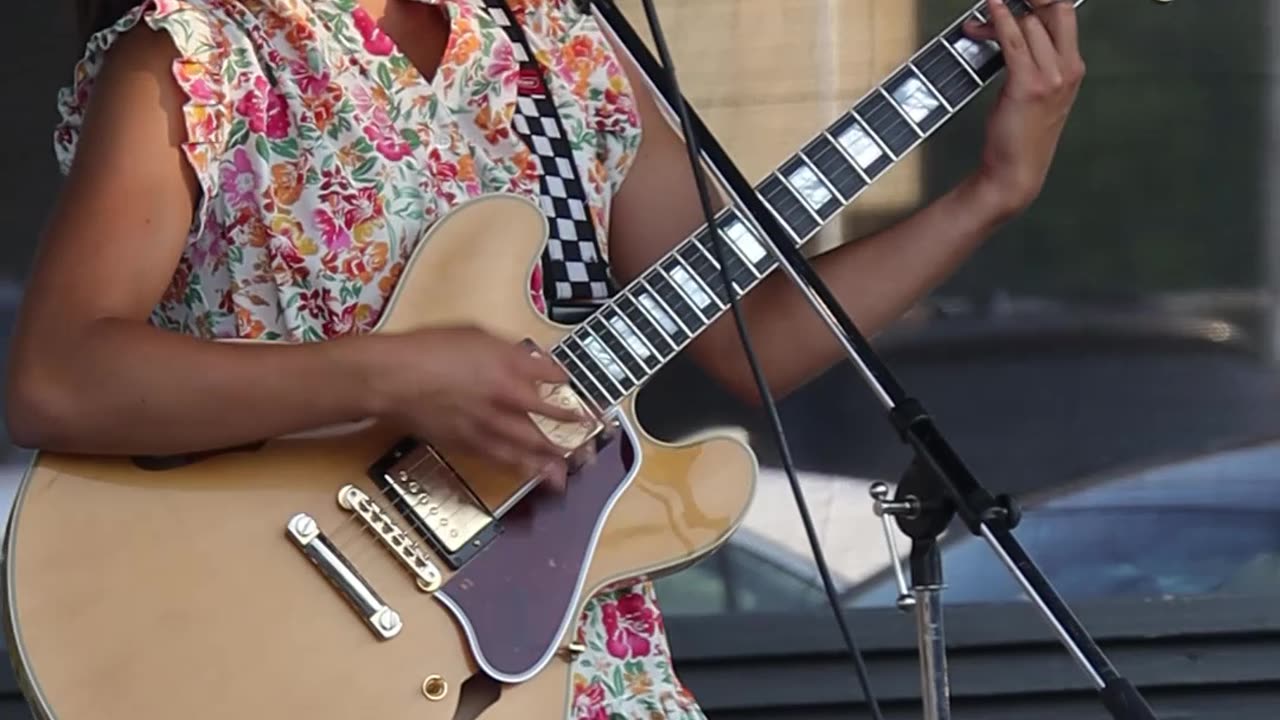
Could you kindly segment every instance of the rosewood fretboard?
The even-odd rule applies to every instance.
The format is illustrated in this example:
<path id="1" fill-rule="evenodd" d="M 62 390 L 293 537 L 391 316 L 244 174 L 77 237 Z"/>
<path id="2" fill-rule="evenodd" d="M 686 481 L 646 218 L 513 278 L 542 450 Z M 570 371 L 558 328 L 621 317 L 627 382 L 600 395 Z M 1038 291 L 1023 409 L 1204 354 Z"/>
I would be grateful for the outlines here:
<path id="1" fill-rule="evenodd" d="M 997 44 L 975 42 L 964 35 L 961 24 L 970 17 L 985 21 L 984 2 L 965 13 L 753 188 L 797 246 L 806 243 L 827 223 L 992 82 L 1005 65 Z M 603 411 L 613 407 L 639 387 L 730 306 L 712 242 L 711 230 L 704 225 L 577 327 L 551 352 L 570 375 L 578 391 Z M 728 207 L 716 217 L 715 227 L 726 241 L 726 258 L 735 296 L 742 297 L 779 265 L 773 250 L 742 207 Z M 1024 0 L 1006 0 L 1017 16 L 1030 11 Z"/>

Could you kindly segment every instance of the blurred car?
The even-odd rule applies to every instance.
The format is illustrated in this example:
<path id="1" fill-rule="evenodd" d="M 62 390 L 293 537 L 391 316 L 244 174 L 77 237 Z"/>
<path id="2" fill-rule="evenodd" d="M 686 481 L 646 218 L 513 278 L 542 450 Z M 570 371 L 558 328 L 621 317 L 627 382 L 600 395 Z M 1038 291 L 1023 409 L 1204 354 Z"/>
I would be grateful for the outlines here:
<path id="1" fill-rule="evenodd" d="M 1280 437 L 1089 479 L 1029 501 L 1014 535 L 1059 593 L 1069 602 L 1108 598 L 1163 598 L 1208 595 L 1280 595 Z M 1029 599 L 986 542 L 962 529 L 943 542 L 944 603 L 1007 603 Z M 891 570 L 845 593 L 844 604 L 850 607 L 892 606 L 899 594 Z"/>
<path id="2" fill-rule="evenodd" d="M 1227 456 L 1208 452 L 1259 437 L 1280 437 L 1280 375 L 1253 338 L 1244 312 L 1201 300 L 1190 306 L 1113 308 L 1005 301 L 978 307 L 948 307 L 912 317 L 877 339 L 877 351 L 910 394 L 922 399 L 945 436 L 983 484 L 996 493 L 1009 492 L 1033 508 L 1092 477 L 1099 483 L 1161 458 L 1206 454 L 1198 467 L 1212 480 Z M 877 603 L 866 588 L 885 576 L 888 555 L 876 520 L 865 506 L 867 483 L 878 479 L 893 484 L 911 456 L 851 368 L 838 366 L 783 401 L 780 407 L 792 452 L 806 485 L 815 477 L 851 484 L 851 492 L 809 497 L 811 509 L 826 521 L 817 528 L 840 591 L 854 603 Z M 773 513 L 770 523 L 753 516 L 721 551 L 691 569 L 659 582 L 659 595 L 672 615 L 807 610 L 826 600 L 789 493 L 756 499 L 761 515 Z M 764 474 L 777 473 L 771 438 L 755 413 L 725 400 L 692 368 L 679 366 L 665 384 L 685 391 L 678 406 L 642 396 L 638 407 L 648 427 L 671 439 L 711 424 L 744 424 L 761 458 Z M 1125 512 L 1133 545 L 1150 545 L 1174 515 L 1174 508 L 1061 510 L 1041 520 L 1030 516 L 1017 533 L 1023 543 L 1037 542 L 1032 558 L 1053 565 L 1055 543 L 1074 552 L 1077 543 L 1097 554 L 1109 544 L 1125 549 L 1109 520 Z M 1223 518 L 1232 511 L 1220 506 L 1181 510 L 1188 533 L 1234 527 Z M 969 566 L 984 568 L 986 546 L 958 543 L 955 558 L 948 554 L 948 579 L 958 584 Z M 1001 567 L 986 596 L 1011 598 L 1019 594 Z M 1163 585 L 1130 577 L 1134 592 L 1164 593 Z M 1097 593 L 1118 592 L 1126 580 L 1097 578 Z M 1085 579 L 1063 576 L 1058 582 L 1082 589 Z M 1253 495 L 1280 494 L 1258 482 Z M 945 598 L 961 602 L 964 590 L 956 586 Z M 1172 552 L 1184 546 L 1160 540 Z"/>
<path id="3" fill-rule="evenodd" d="M 1019 499 L 1024 513 L 1014 535 L 1066 602 L 1108 599 L 1151 599 L 1204 596 L 1280 596 L 1280 436 L 1201 454 L 1097 475 L 1055 490 Z M 687 571 L 658 581 L 658 592 L 665 611 L 672 615 L 791 612 L 823 612 L 828 603 L 808 548 L 744 527 L 719 551 Z M 1030 601 L 985 540 L 972 535 L 957 522 L 942 538 L 945 604 L 991 604 Z M 882 540 L 866 542 L 861 557 L 873 559 L 878 569 L 859 582 L 848 579 L 848 553 L 826 551 L 844 608 L 893 607 L 899 594 Z M 898 535 L 899 552 L 907 553 L 910 540 Z M 853 485 L 865 489 L 865 481 L 852 480 Z"/>

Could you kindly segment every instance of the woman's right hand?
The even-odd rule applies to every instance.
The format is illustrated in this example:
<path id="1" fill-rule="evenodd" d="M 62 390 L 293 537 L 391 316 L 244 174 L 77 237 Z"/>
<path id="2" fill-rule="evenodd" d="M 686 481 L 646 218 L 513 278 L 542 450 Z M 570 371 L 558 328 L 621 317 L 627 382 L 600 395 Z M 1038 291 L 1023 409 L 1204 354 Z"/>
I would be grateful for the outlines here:
<path id="1" fill-rule="evenodd" d="M 460 448 L 524 470 L 531 478 L 540 474 L 556 487 L 564 487 L 567 450 L 550 442 L 529 416 L 529 412 L 564 422 L 581 422 L 585 419 L 572 410 L 542 399 L 538 383 L 563 384 L 570 380 L 561 367 L 545 353 L 533 354 L 530 349 L 474 327 L 417 330 L 401 334 L 369 336 L 375 342 L 362 344 L 374 397 L 374 414 L 433 444 Z"/>

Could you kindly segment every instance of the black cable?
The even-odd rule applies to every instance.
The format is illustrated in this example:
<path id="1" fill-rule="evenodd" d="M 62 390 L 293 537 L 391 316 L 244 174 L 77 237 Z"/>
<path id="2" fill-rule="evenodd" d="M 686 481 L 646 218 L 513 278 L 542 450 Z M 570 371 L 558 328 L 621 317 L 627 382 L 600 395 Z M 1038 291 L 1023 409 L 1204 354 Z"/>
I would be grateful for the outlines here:
<path id="1" fill-rule="evenodd" d="M 842 611 L 838 596 L 796 473 L 777 408 L 752 346 L 725 258 L 723 239 L 717 230 L 705 177 L 700 161 L 701 150 L 677 81 L 675 70 L 652 0 L 642 0 L 644 11 L 670 87 L 671 102 L 679 117 L 706 224 L 713 239 L 712 244 L 733 317 L 779 452 L 784 469 L 788 477 L 827 597 L 855 666 L 865 699 L 875 720 L 884 719 L 871 688 L 864 658 Z"/>

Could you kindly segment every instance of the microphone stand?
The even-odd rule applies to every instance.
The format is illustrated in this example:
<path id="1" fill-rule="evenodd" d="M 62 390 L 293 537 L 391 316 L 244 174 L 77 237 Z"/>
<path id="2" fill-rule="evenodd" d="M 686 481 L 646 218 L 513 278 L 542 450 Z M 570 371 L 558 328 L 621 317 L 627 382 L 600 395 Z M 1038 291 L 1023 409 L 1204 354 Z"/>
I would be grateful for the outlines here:
<path id="1" fill-rule="evenodd" d="M 982 536 L 1019 584 L 1099 694 L 1102 703 L 1115 720 L 1156 720 L 1156 715 L 1133 684 L 1116 669 L 1011 533 L 1020 515 L 1008 496 L 994 497 L 977 480 L 943 436 L 920 401 L 907 395 L 872 349 L 836 299 L 794 244 L 693 109 L 687 106 L 689 120 L 705 162 L 770 243 L 783 269 L 832 332 L 881 405 L 901 438 L 916 453 L 892 504 L 887 501 L 887 488 L 878 487 L 880 516 L 893 515 L 901 529 L 913 540 L 912 563 L 914 602 L 918 603 L 922 683 L 926 702 L 925 717 L 931 720 L 950 720 L 942 621 L 941 589 L 942 566 L 936 540 L 956 514 L 973 534 Z M 583 8 L 595 7 L 602 25 L 624 46 L 666 106 L 666 111 L 675 117 L 672 107 L 683 101 L 667 82 L 661 65 L 612 0 L 575 0 Z M 893 540 L 885 519 L 886 535 Z"/>

